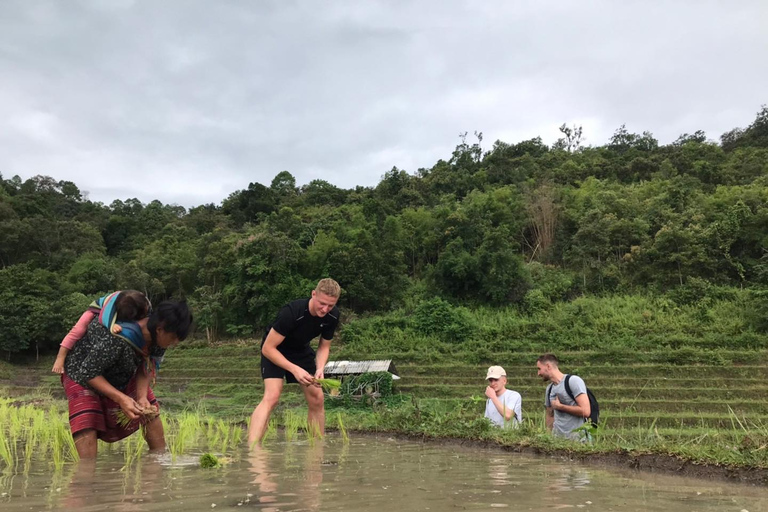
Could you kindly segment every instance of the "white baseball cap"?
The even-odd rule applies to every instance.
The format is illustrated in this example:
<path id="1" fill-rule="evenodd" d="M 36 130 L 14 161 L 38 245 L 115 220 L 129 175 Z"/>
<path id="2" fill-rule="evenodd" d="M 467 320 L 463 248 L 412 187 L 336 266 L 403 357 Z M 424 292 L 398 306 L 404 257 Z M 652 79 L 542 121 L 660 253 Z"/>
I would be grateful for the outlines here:
<path id="1" fill-rule="evenodd" d="M 506 373 L 503 367 L 499 366 L 490 366 L 487 372 L 486 380 L 491 378 L 495 379 L 499 379 L 501 376 L 506 377 Z"/>

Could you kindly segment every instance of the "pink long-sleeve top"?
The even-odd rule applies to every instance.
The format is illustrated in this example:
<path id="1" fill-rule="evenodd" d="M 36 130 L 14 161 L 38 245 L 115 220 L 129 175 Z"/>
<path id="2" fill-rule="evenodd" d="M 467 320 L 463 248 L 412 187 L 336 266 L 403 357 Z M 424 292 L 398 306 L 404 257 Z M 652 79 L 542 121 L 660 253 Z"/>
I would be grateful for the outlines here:
<path id="1" fill-rule="evenodd" d="M 74 326 L 61 342 L 61 346 L 71 351 L 77 341 L 84 337 L 87 331 L 88 324 L 91 322 L 96 315 L 96 311 L 86 310 Z"/>

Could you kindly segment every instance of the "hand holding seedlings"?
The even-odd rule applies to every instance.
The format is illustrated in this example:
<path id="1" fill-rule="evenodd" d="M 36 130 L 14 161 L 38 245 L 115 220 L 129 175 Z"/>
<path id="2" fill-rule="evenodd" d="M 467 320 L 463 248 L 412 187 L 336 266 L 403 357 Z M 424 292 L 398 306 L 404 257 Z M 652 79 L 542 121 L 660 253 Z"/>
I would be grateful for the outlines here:
<path id="1" fill-rule="evenodd" d="M 137 413 L 131 418 L 124 409 L 119 410 L 115 413 L 116 421 L 119 426 L 125 427 L 138 418 L 148 421 L 160 415 L 157 407 L 150 404 L 147 402 L 145 406 L 135 402 L 139 409 Z"/>
<path id="2" fill-rule="evenodd" d="M 296 369 L 292 372 L 298 383 L 304 386 L 309 386 L 314 384 L 314 377 L 302 368 L 297 366 Z"/>
<path id="3" fill-rule="evenodd" d="M 147 397 L 146 396 L 136 400 L 137 403 L 142 410 L 142 411 L 146 411 L 147 409 L 152 408 L 154 409 L 150 403 Z"/>
<path id="4" fill-rule="evenodd" d="M 125 394 L 121 400 L 120 399 L 119 405 L 122 411 L 129 420 L 135 420 L 143 412 L 143 408 L 134 400 L 130 397 Z"/>

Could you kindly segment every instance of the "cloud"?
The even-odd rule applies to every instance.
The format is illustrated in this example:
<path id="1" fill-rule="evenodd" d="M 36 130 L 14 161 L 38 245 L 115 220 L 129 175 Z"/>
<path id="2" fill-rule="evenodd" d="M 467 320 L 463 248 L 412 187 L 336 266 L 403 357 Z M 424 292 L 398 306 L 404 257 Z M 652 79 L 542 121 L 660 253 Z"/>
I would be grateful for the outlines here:
<path id="1" fill-rule="evenodd" d="M 712 139 L 735 126 L 747 126 L 765 99 L 768 68 L 756 65 L 768 52 L 768 36 L 761 23 L 768 13 L 764 2 L 590 2 L 574 3 L 437 1 L 405 2 L 304 2 L 172 1 L 70 2 L 19 0 L 4 3 L 0 28 L 0 156 L 0 171 L 4 176 L 45 174 L 77 183 L 92 199 L 107 202 L 130 197 L 192 205 L 223 200 L 228 194 L 255 181 L 268 184 L 277 172 L 289 170 L 301 185 L 319 177 L 344 188 L 374 185 L 393 165 L 412 172 L 449 156 L 461 132 L 483 131 L 488 145 L 498 138 L 511 143 L 538 135 L 551 144 L 561 123 L 583 124 L 588 144 L 603 144 L 623 122 L 631 131 L 652 131 L 664 144 L 681 133 L 704 129 Z"/>

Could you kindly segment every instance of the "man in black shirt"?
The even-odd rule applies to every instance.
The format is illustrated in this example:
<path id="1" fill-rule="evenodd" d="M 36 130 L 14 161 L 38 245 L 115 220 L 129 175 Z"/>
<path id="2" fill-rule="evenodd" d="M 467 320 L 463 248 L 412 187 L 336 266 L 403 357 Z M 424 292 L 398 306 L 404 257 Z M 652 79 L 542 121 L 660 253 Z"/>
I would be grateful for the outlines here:
<path id="1" fill-rule="evenodd" d="M 311 298 L 293 301 L 282 308 L 275 321 L 267 330 L 262 345 L 261 373 L 264 380 L 264 397 L 252 414 L 249 430 L 249 445 L 261 444 L 271 413 L 278 402 L 285 382 L 301 384 L 308 406 L 308 427 L 323 435 L 325 420 L 323 391 L 316 380 L 324 377 L 323 370 L 329 356 L 330 344 L 339 320 L 339 310 L 336 306 L 340 293 L 340 286 L 332 278 L 321 279 L 311 294 Z M 310 342 L 320 335 L 317 352 L 311 348 Z"/>

